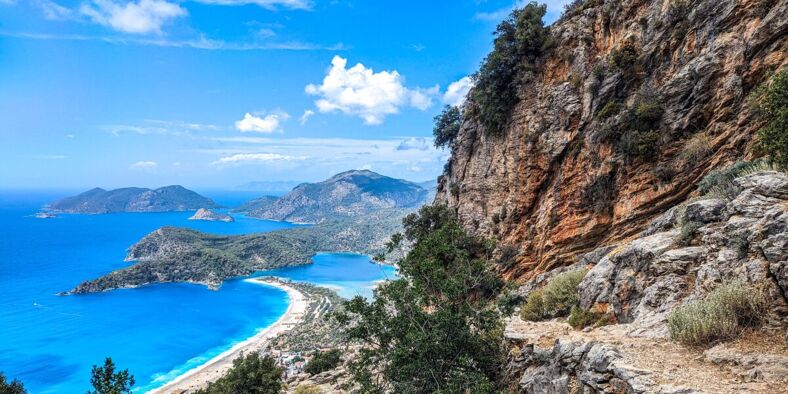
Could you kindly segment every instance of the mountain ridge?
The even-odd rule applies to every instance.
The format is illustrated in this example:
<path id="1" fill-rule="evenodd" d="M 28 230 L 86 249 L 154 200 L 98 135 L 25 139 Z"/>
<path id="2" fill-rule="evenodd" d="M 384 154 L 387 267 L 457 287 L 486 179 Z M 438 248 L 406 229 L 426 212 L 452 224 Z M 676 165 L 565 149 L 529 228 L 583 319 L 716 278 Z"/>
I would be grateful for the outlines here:
<path id="1" fill-rule="evenodd" d="M 63 198 L 50 204 L 48 208 L 54 211 L 69 213 L 94 214 L 99 214 L 121 212 L 159 212 L 196 210 L 202 208 L 216 208 L 220 207 L 214 201 L 180 185 L 171 185 L 154 189 L 131 187 L 108 190 L 97 187 L 77 195 Z"/>

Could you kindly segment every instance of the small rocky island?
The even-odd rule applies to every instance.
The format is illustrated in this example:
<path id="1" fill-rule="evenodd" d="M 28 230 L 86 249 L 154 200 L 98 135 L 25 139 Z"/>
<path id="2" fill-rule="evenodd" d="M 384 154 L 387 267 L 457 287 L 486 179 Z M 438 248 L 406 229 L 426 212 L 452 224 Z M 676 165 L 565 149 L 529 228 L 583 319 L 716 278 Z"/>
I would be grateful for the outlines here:
<path id="1" fill-rule="evenodd" d="M 234 218 L 229 215 L 215 212 L 211 210 L 204 208 L 200 208 L 194 215 L 189 218 L 189 220 L 217 221 L 226 222 L 234 222 Z"/>
<path id="2" fill-rule="evenodd" d="M 122 212 L 160 212 L 196 210 L 200 208 L 216 208 L 220 207 L 214 201 L 195 192 L 178 185 L 172 185 L 156 189 L 138 188 L 134 187 L 109 190 L 95 188 L 75 196 L 63 198 L 50 204 L 48 208 L 53 211 L 60 212 L 84 214 L 98 214 Z"/>
<path id="3" fill-rule="evenodd" d="M 38 219 L 48 219 L 55 218 L 58 216 L 57 215 L 51 212 L 44 211 L 40 211 L 35 214 L 34 217 Z"/>

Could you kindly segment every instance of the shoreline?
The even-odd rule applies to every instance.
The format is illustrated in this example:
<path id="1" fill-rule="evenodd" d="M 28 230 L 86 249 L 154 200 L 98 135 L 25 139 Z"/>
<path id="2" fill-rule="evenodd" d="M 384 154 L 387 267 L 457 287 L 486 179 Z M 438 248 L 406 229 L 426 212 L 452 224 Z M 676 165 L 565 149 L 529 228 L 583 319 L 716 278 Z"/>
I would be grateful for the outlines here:
<path id="1" fill-rule="evenodd" d="M 248 278 L 247 281 L 278 288 L 286 292 L 289 298 L 289 305 L 284 314 L 276 321 L 253 336 L 235 345 L 204 363 L 187 371 L 160 387 L 146 392 L 150 394 L 161 394 L 189 392 L 206 387 L 208 383 L 220 378 L 232 365 L 233 361 L 243 353 L 249 353 L 262 350 L 268 345 L 271 339 L 299 324 L 303 321 L 309 302 L 305 295 L 298 290 L 282 282 L 268 278 Z"/>

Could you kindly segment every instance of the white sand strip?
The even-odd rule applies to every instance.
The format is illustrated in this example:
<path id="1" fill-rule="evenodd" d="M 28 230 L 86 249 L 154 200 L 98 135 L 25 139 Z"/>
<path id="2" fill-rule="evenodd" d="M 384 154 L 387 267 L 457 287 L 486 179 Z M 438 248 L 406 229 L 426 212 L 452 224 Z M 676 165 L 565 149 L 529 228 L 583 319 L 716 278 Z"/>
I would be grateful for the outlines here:
<path id="1" fill-rule="evenodd" d="M 277 281 L 255 278 L 251 278 L 246 281 L 252 281 L 279 288 L 287 292 L 290 300 L 288 308 L 283 316 L 270 326 L 262 330 L 252 337 L 236 345 L 205 363 L 186 372 L 160 388 L 147 392 L 152 394 L 179 393 L 188 393 L 207 386 L 209 382 L 214 381 L 223 376 L 232 365 L 233 361 L 243 353 L 247 354 L 264 349 L 270 340 L 303 321 L 308 305 L 308 300 L 301 292 L 292 287 Z"/>

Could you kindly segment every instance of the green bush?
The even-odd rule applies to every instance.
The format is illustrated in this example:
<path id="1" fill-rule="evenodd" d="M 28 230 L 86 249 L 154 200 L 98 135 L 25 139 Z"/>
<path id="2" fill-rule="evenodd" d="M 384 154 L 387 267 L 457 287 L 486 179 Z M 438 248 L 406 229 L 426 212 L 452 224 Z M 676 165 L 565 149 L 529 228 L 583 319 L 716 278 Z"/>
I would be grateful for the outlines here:
<path id="1" fill-rule="evenodd" d="M 214 382 L 209 383 L 208 387 L 197 391 L 196 394 L 229 394 L 244 393 L 277 394 L 282 391 L 282 369 L 276 366 L 276 362 L 271 356 L 261 356 L 257 352 L 234 359 L 232 368 L 223 376 Z"/>
<path id="2" fill-rule="evenodd" d="M 485 59 L 475 76 L 476 84 L 472 91 L 471 98 L 476 106 L 471 106 L 471 113 L 478 115 L 488 132 L 492 134 L 502 133 L 514 107 L 519 100 L 518 91 L 527 74 L 536 67 L 537 60 L 550 44 L 549 29 L 545 27 L 542 19 L 546 12 L 546 6 L 532 2 L 521 9 L 516 9 L 496 27 L 493 51 Z"/>
<path id="3" fill-rule="evenodd" d="M 555 317 L 566 316 L 571 310 L 575 306 L 579 305 L 579 298 L 577 294 L 577 287 L 587 272 L 586 268 L 578 270 L 560 274 L 551 279 L 545 287 L 531 292 L 527 298 L 525 303 L 521 308 L 521 316 L 522 320 L 537 321 Z"/>
<path id="4" fill-rule="evenodd" d="M 597 116 L 601 119 L 606 119 L 617 114 L 624 108 L 623 104 L 614 100 L 612 100 L 607 102 L 605 106 L 597 112 Z"/>
<path id="5" fill-rule="evenodd" d="M 323 352 L 315 352 L 312 359 L 307 364 L 304 369 L 304 372 L 314 375 L 336 368 L 341 363 L 341 355 L 340 350 L 335 349 Z"/>
<path id="6" fill-rule="evenodd" d="M 768 155 L 771 161 L 783 169 L 788 169 L 788 68 L 784 68 L 773 77 L 769 82 L 758 89 L 755 94 L 755 101 L 761 116 L 767 124 L 758 131 L 759 148 Z"/>
<path id="7" fill-rule="evenodd" d="M 435 147 L 439 148 L 443 147 L 450 146 L 458 134 L 463 120 L 461 111 L 458 107 L 446 105 L 443 109 L 441 113 L 434 118 L 434 129 L 433 127 L 434 143 Z"/>
<path id="8" fill-rule="evenodd" d="M 591 311 L 587 311 L 576 305 L 572 307 L 569 317 L 567 321 L 569 325 L 576 329 L 582 329 L 589 326 L 594 325 L 603 325 L 604 319 L 602 314 L 596 313 Z"/>
<path id="9" fill-rule="evenodd" d="M 539 289 L 531 292 L 526 299 L 525 304 L 521 308 L 521 319 L 529 321 L 539 321 L 544 319 L 546 315 L 544 307 L 543 296 L 543 290 Z"/>
<path id="10" fill-rule="evenodd" d="M 625 73 L 630 73 L 635 71 L 639 54 L 639 49 L 634 39 L 629 38 L 620 47 L 612 50 L 609 56 L 609 64 L 614 67 Z"/>
<path id="11" fill-rule="evenodd" d="M 746 162 L 740 161 L 722 169 L 709 172 L 698 184 L 698 191 L 701 196 L 713 196 L 717 198 L 725 198 L 729 199 L 735 197 L 739 190 L 738 186 L 733 182 L 736 178 L 760 171 L 776 170 L 780 170 L 775 164 L 763 159 L 759 159 L 751 162 Z"/>
<path id="12" fill-rule="evenodd" d="M 6 378 L 2 372 L 0 372 L 0 394 L 26 394 L 27 392 L 23 385 L 20 381 L 15 379 L 9 383 Z"/>
<path id="13" fill-rule="evenodd" d="M 733 339 L 740 335 L 744 328 L 758 326 L 767 310 L 766 294 L 763 288 L 739 282 L 724 283 L 704 298 L 676 308 L 670 314 L 668 318 L 668 326 L 671 339 L 687 345 L 707 345 L 715 342 Z"/>

